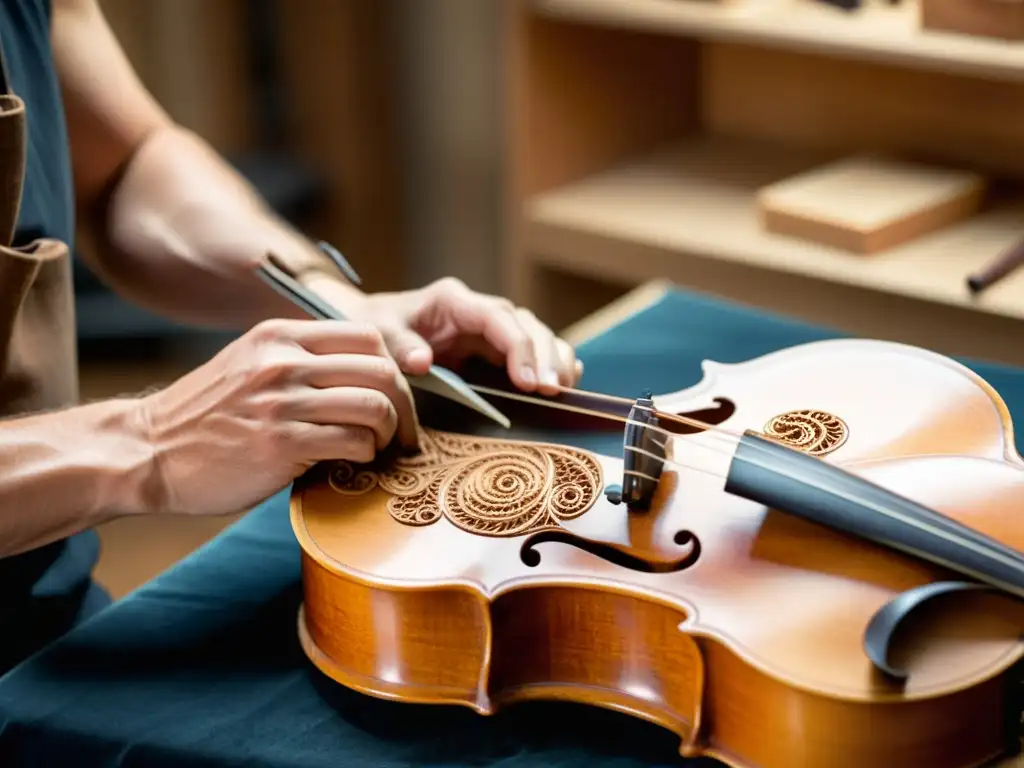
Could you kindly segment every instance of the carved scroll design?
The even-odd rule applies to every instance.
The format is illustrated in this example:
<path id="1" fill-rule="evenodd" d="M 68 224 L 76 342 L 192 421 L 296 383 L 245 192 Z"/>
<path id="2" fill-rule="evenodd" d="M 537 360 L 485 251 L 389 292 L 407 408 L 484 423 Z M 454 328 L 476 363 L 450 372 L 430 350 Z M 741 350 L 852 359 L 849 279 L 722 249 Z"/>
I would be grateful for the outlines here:
<path id="1" fill-rule="evenodd" d="M 849 432 L 847 425 L 842 419 L 830 413 L 819 410 L 796 410 L 777 415 L 767 422 L 763 431 L 765 436 L 791 447 L 815 456 L 824 456 L 836 450 L 846 442 Z"/>
<path id="2" fill-rule="evenodd" d="M 499 537 L 516 536 L 539 530 L 582 515 L 594 504 L 603 486 L 601 466 L 583 451 L 553 445 L 516 443 L 425 430 L 421 432 L 419 454 L 398 459 L 385 468 L 357 467 L 348 462 L 337 462 L 330 471 L 329 481 L 334 490 L 345 495 L 362 495 L 378 487 L 392 495 L 387 504 L 390 515 L 403 524 L 419 526 L 434 524 L 443 514 L 454 525 L 474 534 Z"/>

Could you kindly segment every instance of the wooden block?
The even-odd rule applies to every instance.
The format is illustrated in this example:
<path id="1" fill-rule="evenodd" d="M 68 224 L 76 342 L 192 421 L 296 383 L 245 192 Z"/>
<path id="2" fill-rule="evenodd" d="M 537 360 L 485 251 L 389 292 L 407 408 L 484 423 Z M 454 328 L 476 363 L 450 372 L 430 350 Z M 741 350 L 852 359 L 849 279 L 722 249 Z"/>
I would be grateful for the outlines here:
<path id="1" fill-rule="evenodd" d="M 969 217 L 980 208 L 987 184 L 983 177 L 971 172 L 935 167 L 874 156 L 866 155 L 846 159 L 800 174 L 763 188 L 757 195 L 758 211 L 763 225 L 769 232 L 795 237 L 861 254 L 871 254 L 896 246 Z"/>
<path id="2" fill-rule="evenodd" d="M 920 0 L 920 15 L 922 29 L 1009 40 L 1024 40 L 1024 0 Z"/>

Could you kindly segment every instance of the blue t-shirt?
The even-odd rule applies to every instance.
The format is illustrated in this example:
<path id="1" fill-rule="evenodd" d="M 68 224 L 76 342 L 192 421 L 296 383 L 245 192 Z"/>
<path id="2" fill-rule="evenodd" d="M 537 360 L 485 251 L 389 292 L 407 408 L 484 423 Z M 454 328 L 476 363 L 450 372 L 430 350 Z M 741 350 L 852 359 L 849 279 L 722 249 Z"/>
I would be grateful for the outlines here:
<path id="1" fill-rule="evenodd" d="M 0 0 L 0 35 L 11 88 L 26 104 L 27 140 L 26 174 L 14 245 L 22 245 L 42 237 L 58 239 L 73 247 L 75 223 L 70 155 L 62 98 L 53 60 L 50 39 L 51 6 L 49 0 Z M 95 532 L 90 531 L 24 554 L 0 560 L 0 595 L 6 610 L 0 610 L 0 673 L 64 632 L 107 600 L 91 582 L 91 575 L 99 555 L 99 540 Z"/>

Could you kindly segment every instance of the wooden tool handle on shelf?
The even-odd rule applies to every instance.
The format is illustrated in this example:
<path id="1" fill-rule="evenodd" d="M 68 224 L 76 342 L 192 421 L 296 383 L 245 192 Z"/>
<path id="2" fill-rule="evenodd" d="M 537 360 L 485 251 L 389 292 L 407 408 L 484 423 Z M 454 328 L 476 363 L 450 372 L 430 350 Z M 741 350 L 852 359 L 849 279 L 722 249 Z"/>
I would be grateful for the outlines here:
<path id="1" fill-rule="evenodd" d="M 972 293 L 976 294 L 989 287 L 1013 271 L 1024 263 L 1024 237 L 1009 248 L 1003 252 L 992 262 L 977 273 L 968 277 L 967 284 Z"/>

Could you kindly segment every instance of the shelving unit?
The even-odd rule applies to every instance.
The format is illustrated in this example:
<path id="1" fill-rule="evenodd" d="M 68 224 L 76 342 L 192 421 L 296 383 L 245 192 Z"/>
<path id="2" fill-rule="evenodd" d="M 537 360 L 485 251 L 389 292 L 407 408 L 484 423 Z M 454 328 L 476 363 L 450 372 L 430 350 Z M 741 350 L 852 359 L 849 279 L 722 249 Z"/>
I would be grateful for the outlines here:
<path id="1" fill-rule="evenodd" d="M 534 9 L 545 16 L 635 30 L 765 46 L 939 71 L 1017 81 L 1024 80 L 1024 45 L 957 35 L 928 32 L 920 30 L 918 2 L 906 2 L 895 6 L 875 1 L 855 13 L 846 13 L 831 6 L 805 0 L 754 0 L 747 2 L 697 0 L 535 0 Z"/>
<path id="2" fill-rule="evenodd" d="M 966 289 L 966 277 L 1024 234 L 1024 195 L 1018 192 L 1024 169 L 1024 44 L 921 31 L 915 4 L 873 5 L 852 14 L 809 0 L 518 0 L 508 6 L 509 107 L 507 291 L 559 327 L 586 314 L 614 294 L 656 278 L 863 335 L 921 344 L 945 353 L 1024 363 L 1024 270 L 975 297 Z M 978 217 L 873 256 L 851 254 L 763 231 L 753 201 L 759 187 L 835 158 L 865 149 L 931 159 L 995 175 L 999 192 Z"/>

